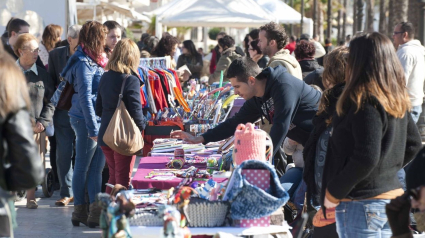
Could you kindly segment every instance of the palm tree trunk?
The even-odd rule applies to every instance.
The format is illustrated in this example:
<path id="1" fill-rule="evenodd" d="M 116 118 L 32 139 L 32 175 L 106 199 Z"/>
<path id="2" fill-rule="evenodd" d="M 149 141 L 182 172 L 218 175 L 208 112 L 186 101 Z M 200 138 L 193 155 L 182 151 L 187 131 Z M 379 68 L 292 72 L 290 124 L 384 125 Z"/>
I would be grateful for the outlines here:
<path id="1" fill-rule="evenodd" d="M 415 31 L 415 36 L 418 36 L 419 22 L 419 15 L 420 11 L 419 10 L 421 7 L 420 3 L 416 0 L 409 0 L 408 11 L 408 21 L 412 23 L 414 27 Z"/>
<path id="2" fill-rule="evenodd" d="M 357 7 L 356 0 L 352 0 L 353 4 L 353 28 L 352 26 L 353 30 L 353 36 L 357 33 L 358 29 L 357 31 L 357 16 L 356 11 L 357 13 Z"/>
<path id="3" fill-rule="evenodd" d="M 357 31 L 362 31 L 363 29 L 362 27 L 364 14 L 363 12 L 364 8 L 364 4 L 363 0 L 357 0 L 357 14 Z"/>
<path id="4" fill-rule="evenodd" d="M 347 7 L 348 9 L 347 3 L 348 1 L 347 0 L 343 0 L 343 8 L 342 25 L 342 37 L 346 37 L 347 33 L 346 32 L 347 14 Z"/>
<path id="5" fill-rule="evenodd" d="M 303 32 L 304 16 L 304 0 L 301 0 L 301 15 L 300 28 L 301 34 L 305 33 Z"/>
<path id="6" fill-rule="evenodd" d="M 394 6 L 395 8 L 395 2 L 399 0 L 389 0 L 389 16 L 387 28 L 388 29 L 387 36 L 391 39 L 393 31 L 394 31 L 395 21 L 395 11 Z"/>
<path id="7" fill-rule="evenodd" d="M 387 34 L 386 21 L 386 13 L 387 9 L 386 8 L 386 4 L 387 0 L 380 0 L 380 10 L 379 27 L 379 32 L 383 34 Z"/>
<path id="8" fill-rule="evenodd" d="M 341 27 L 342 28 L 341 24 L 342 12 L 341 8 L 338 10 L 337 21 L 337 38 L 338 42 L 342 40 L 343 36 L 342 38 L 342 31 Z M 339 5 L 341 6 L 342 4 L 341 0 L 339 0 Z"/>
<path id="9" fill-rule="evenodd" d="M 367 15 L 365 31 L 366 29 L 369 32 L 373 32 L 374 30 L 373 24 L 374 22 L 374 0 L 366 0 L 367 6 Z"/>
<path id="10" fill-rule="evenodd" d="M 324 41 L 324 37 L 323 35 L 324 31 L 323 24 L 324 19 L 323 15 L 323 6 L 321 1 L 319 1 L 318 4 L 318 33 L 320 41 L 322 42 Z"/>
<path id="11" fill-rule="evenodd" d="M 395 20 L 394 24 L 396 24 L 407 21 L 408 5 L 409 0 L 396 0 L 395 2 L 394 0 L 395 17 L 394 21 Z"/>
<path id="12" fill-rule="evenodd" d="M 331 40 L 332 26 L 332 0 L 328 0 L 327 11 L 327 37 L 330 41 Z"/>
<path id="13" fill-rule="evenodd" d="M 318 32 L 318 10 L 317 6 L 318 4 L 317 0 L 313 0 L 313 35 L 316 35 Z"/>

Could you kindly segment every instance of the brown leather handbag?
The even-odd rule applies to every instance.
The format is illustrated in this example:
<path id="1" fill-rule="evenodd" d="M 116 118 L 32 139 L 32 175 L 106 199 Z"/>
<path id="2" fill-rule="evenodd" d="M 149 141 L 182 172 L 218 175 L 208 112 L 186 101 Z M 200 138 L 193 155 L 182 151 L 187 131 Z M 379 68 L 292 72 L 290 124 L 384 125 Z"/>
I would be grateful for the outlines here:
<path id="1" fill-rule="evenodd" d="M 123 155 L 129 156 L 137 154 L 143 148 L 144 144 L 142 134 L 140 130 L 135 123 L 133 119 L 127 110 L 124 103 L 122 102 L 124 86 L 126 81 L 129 76 L 128 74 L 123 81 L 117 107 L 110 122 L 109 123 L 104 135 L 103 138 L 104 143 L 113 150 Z"/>
<path id="2" fill-rule="evenodd" d="M 69 111 L 72 105 L 72 101 L 71 103 L 72 97 L 75 93 L 74 86 L 67 81 L 66 82 L 65 86 L 60 95 L 56 108 L 63 110 Z"/>

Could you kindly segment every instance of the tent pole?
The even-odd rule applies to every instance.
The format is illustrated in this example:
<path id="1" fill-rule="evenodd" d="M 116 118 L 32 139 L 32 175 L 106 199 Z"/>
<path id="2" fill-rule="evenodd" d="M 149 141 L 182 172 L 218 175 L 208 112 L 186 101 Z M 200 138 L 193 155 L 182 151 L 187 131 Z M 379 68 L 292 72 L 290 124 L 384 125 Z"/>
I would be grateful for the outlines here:
<path id="1" fill-rule="evenodd" d="M 203 34 L 204 52 L 209 52 L 208 49 L 208 31 L 207 27 L 203 27 Z"/>
<path id="2" fill-rule="evenodd" d="M 301 30 L 300 34 L 303 34 L 303 30 L 304 18 L 303 20 L 304 16 L 304 0 L 301 0 L 301 17 L 300 28 L 300 32 Z"/>

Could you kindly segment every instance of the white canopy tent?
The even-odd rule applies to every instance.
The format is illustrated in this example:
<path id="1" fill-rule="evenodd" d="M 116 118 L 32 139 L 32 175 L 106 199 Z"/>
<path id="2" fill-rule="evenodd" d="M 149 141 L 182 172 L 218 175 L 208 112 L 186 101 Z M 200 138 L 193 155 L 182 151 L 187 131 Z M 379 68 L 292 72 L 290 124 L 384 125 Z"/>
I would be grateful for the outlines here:
<path id="1" fill-rule="evenodd" d="M 261 7 L 269 11 L 277 19 L 279 23 L 286 24 L 300 24 L 301 14 L 297 11 L 282 1 L 280 0 L 255 0 Z M 313 31 L 313 23 L 312 19 L 304 17 L 303 21 L 304 21 L 303 27 L 304 31 L 303 33 L 309 33 L 312 37 Z"/>
<path id="2" fill-rule="evenodd" d="M 96 1 L 88 3 L 77 2 L 76 7 L 79 19 L 94 19 L 98 17 L 102 17 L 115 14 L 119 14 L 127 18 L 149 22 L 151 22 L 150 18 L 135 11 L 124 5 L 119 4 L 114 2 L 109 2 L 105 0 L 99 0 L 101 1 Z"/>
<path id="3" fill-rule="evenodd" d="M 253 0 L 207 0 L 175 0 L 150 13 L 152 15 L 156 15 L 156 36 L 160 38 L 162 34 L 163 24 L 170 27 L 177 27 L 182 26 L 186 27 L 190 26 L 195 27 L 200 26 L 204 26 L 204 39 L 208 38 L 206 27 L 228 27 L 237 28 L 258 27 L 276 19 L 272 14 L 260 6 Z M 207 42 L 206 39 L 204 42 L 204 48 L 208 49 Z"/>

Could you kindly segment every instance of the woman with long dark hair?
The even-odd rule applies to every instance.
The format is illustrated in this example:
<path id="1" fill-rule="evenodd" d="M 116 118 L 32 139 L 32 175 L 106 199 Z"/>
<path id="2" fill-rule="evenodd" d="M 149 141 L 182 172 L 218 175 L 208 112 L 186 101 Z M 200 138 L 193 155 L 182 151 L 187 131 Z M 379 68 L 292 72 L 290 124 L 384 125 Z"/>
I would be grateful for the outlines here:
<path id="1" fill-rule="evenodd" d="M 268 56 L 263 54 L 261 50 L 258 46 L 258 39 L 253 41 L 252 40 L 249 44 L 249 48 L 248 49 L 250 58 L 258 64 L 260 68 L 265 68 L 267 65 L 269 61 L 269 57 Z"/>
<path id="2" fill-rule="evenodd" d="M 182 55 L 178 58 L 177 67 L 178 68 L 179 68 L 184 65 L 187 65 L 192 74 L 191 78 L 195 78 L 199 79 L 203 66 L 203 62 L 201 54 L 197 51 L 195 46 L 192 40 L 183 41 Z"/>
<path id="3" fill-rule="evenodd" d="M 105 159 L 102 151 L 97 142 L 100 124 L 100 117 L 96 116 L 95 109 L 99 82 L 108 60 L 104 51 L 107 29 L 104 25 L 96 21 L 88 21 L 83 25 L 79 35 L 79 44 L 76 51 L 70 58 L 61 74 L 61 76 L 74 86 L 75 93 L 72 97 L 72 106 L 69 111 L 70 120 L 71 126 L 75 133 L 76 137 L 76 151 L 74 171 L 72 181 L 72 187 L 74 195 L 74 209 L 71 220 L 73 225 L 78 227 L 81 222 L 93 228 L 99 225 L 100 209 L 95 201 L 95 197 L 101 190 L 101 176 L 105 163 Z M 90 210 L 87 215 L 87 204 L 85 200 L 85 188 L 87 188 L 90 205 Z"/>
<path id="4" fill-rule="evenodd" d="M 332 126 L 331 137 L 328 143 L 325 165 L 323 175 L 321 197 L 322 206 L 328 209 L 336 207 L 336 221 L 337 231 L 340 238 L 363 237 L 378 237 L 387 238 L 391 237 L 391 231 L 386 213 L 385 206 L 388 202 L 404 193 L 396 173 L 404 166 L 411 161 L 422 146 L 418 130 L 409 112 L 411 108 L 409 96 L 407 92 L 404 71 L 398 59 L 393 45 L 389 38 L 380 33 L 374 32 L 354 38 L 350 43 L 346 77 L 346 85 L 336 104 L 336 111 L 332 118 Z"/>

